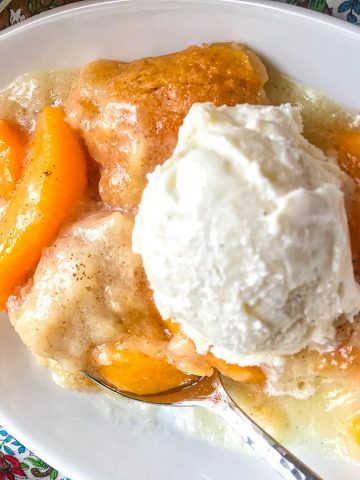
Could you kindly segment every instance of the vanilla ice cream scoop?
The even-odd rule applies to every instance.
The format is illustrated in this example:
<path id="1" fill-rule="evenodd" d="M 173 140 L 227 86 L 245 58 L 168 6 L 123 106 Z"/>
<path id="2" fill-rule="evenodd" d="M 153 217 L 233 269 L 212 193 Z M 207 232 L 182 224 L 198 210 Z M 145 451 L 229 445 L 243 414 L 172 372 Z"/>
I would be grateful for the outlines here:
<path id="1" fill-rule="evenodd" d="M 180 129 L 178 143 L 171 158 L 151 174 L 142 198 L 133 233 L 133 250 L 141 255 L 157 306 L 163 318 L 179 323 L 187 335 L 191 337 L 200 353 L 211 351 L 218 357 L 244 365 L 265 362 L 271 357 L 295 353 L 307 346 L 319 349 L 329 348 L 334 340 L 336 322 L 351 318 L 360 310 L 360 290 L 354 278 L 343 190 L 350 180 L 339 169 L 334 159 L 327 157 L 302 136 L 302 122 L 299 108 L 287 104 L 278 107 L 245 105 L 216 107 L 211 103 L 193 105 Z"/>

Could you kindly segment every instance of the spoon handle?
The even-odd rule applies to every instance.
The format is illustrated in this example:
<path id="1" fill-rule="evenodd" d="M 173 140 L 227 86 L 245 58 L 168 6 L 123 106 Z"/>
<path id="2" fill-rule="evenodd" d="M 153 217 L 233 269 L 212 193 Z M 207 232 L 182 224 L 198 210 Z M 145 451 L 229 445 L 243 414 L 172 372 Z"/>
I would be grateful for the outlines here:
<path id="1" fill-rule="evenodd" d="M 222 395 L 222 399 L 209 403 L 209 408 L 223 419 L 249 446 L 286 480 L 323 480 L 315 473 L 294 455 L 268 434 L 259 426 L 240 408 L 236 405 L 230 397 L 227 395 Z"/>

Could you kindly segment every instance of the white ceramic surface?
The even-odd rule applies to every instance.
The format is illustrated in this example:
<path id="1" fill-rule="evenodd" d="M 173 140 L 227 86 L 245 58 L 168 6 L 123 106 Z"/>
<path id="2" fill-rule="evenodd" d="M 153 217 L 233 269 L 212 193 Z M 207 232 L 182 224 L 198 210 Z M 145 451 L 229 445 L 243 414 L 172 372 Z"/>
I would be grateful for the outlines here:
<path id="1" fill-rule="evenodd" d="M 358 60 L 360 49 L 360 30 L 343 22 L 301 9 L 271 2 L 221 1 L 199 1 L 167 2 L 117 1 L 76 4 L 36 18 L 0 34 L 0 87 L 18 75 L 28 70 L 76 66 L 100 57 L 127 59 L 170 52 L 191 44 L 207 41 L 233 40 L 246 43 L 283 72 L 305 83 L 317 87 L 346 104 L 360 110 L 358 87 L 360 83 L 360 68 Z M 186 436 L 168 423 L 163 430 L 154 421 L 150 422 L 138 407 L 131 407 L 138 422 L 123 420 L 121 407 L 98 395 L 66 391 L 54 384 L 46 371 L 37 366 L 6 321 L 0 321 L 0 422 L 37 454 L 75 480 L 224 480 L 239 478 L 246 480 L 278 479 L 254 457 Z M 360 479 L 360 467 L 340 460 L 321 457 L 316 451 L 316 446 L 307 446 L 304 441 L 304 456 L 327 480 Z"/>

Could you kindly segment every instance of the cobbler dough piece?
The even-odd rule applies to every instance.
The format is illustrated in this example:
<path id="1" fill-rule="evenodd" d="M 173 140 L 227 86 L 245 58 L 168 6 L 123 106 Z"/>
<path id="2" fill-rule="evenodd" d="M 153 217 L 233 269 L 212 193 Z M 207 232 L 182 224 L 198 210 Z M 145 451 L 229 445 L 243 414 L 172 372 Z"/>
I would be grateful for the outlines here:
<path id="1" fill-rule="evenodd" d="M 160 57 L 146 58 L 129 63 L 103 60 L 90 63 L 83 68 L 67 102 L 67 115 L 72 126 L 80 130 L 93 157 L 101 166 L 100 195 L 108 205 L 128 212 L 136 209 L 146 182 L 146 174 L 152 171 L 157 164 L 162 164 L 171 154 L 176 144 L 178 130 L 192 103 L 212 101 L 217 105 L 244 103 L 258 104 L 266 102 L 263 86 L 267 78 L 265 67 L 254 53 L 234 43 L 223 43 L 190 48 L 180 52 Z"/>
<path id="2" fill-rule="evenodd" d="M 92 346 L 111 341 L 122 340 L 130 336 L 143 336 L 150 340 L 158 340 L 164 337 L 162 322 L 152 300 L 140 257 L 131 251 L 131 234 L 133 226 L 133 219 L 118 213 L 98 212 L 78 221 L 62 233 L 52 246 L 45 251 L 34 275 L 33 280 L 16 295 L 9 298 L 8 307 L 10 319 L 16 330 L 24 342 L 35 355 L 56 360 L 66 371 L 76 371 L 91 364 L 90 351 Z"/>

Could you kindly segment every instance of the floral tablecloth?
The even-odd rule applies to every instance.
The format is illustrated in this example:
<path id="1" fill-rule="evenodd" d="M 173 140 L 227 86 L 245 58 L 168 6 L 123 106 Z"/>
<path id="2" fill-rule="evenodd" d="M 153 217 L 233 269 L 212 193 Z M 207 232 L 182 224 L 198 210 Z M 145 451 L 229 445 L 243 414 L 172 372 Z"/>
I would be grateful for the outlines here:
<path id="1" fill-rule="evenodd" d="M 14 438 L 4 429 L 0 425 L 0 480 L 9 480 L 26 479 L 33 480 L 41 478 L 47 480 L 69 480 L 56 470 L 40 459 Z M 9 26 L 18 23 L 31 16 L 44 11 L 76 1 L 77 0 L 0 0 L 0 30 L 4 29 Z M 360 25 L 360 0 L 277 0 L 287 3 L 311 9 L 322 13 L 339 17 L 351 23 Z"/>
<path id="2" fill-rule="evenodd" d="M 55 8 L 78 0 L 0 0 L 0 31 L 8 26 L 16 24 L 31 16 L 49 9 Z M 282 2 L 300 6 L 342 18 L 353 24 L 360 24 L 360 0 L 277 0 Z"/>

